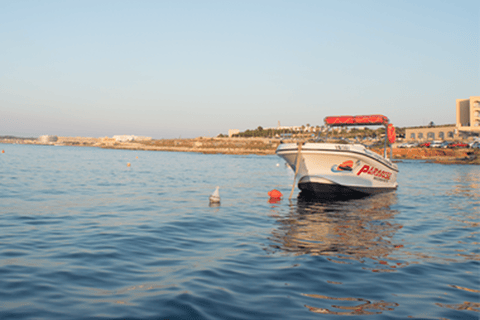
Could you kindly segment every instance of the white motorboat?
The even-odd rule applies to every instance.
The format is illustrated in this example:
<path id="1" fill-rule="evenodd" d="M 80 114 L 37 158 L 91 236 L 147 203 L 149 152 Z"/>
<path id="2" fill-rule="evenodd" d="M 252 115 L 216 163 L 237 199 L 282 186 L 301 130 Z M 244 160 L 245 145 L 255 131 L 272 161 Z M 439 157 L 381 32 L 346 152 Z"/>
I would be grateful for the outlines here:
<path id="1" fill-rule="evenodd" d="M 295 183 L 298 177 L 298 186 L 302 191 L 327 196 L 345 196 L 364 195 L 395 190 L 398 186 L 397 181 L 398 167 L 387 156 L 387 141 L 393 143 L 395 139 L 395 131 L 393 125 L 389 124 L 388 118 L 382 115 L 372 115 L 368 116 L 342 116 L 325 118 L 325 123 L 328 128 L 339 126 L 351 126 L 384 125 L 386 130 L 383 157 L 360 144 L 347 144 L 319 142 L 293 143 L 281 143 L 275 152 L 288 163 L 295 173 Z"/>

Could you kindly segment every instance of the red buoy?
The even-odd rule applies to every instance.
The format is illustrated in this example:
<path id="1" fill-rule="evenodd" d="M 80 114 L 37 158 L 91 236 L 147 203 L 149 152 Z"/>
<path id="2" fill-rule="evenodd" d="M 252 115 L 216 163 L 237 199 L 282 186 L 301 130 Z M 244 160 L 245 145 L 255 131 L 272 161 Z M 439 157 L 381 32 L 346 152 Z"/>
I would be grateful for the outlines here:
<path id="1" fill-rule="evenodd" d="M 284 195 L 281 192 L 275 189 L 271 190 L 268 194 L 271 198 L 279 199 Z"/>

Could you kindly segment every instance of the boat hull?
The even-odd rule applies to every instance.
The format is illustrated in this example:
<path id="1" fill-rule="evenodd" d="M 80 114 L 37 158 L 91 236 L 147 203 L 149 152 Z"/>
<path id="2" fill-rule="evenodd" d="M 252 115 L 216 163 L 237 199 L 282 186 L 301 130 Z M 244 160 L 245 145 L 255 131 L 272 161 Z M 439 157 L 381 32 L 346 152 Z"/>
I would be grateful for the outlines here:
<path id="1" fill-rule="evenodd" d="M 352 196 L 378 193 L 391 191 L 396 189 L 398 185 L 396 181 L 398 170 L 397 165 L 360 145 L 349 145 L 318 143 L 307 143 L 302 146 L 300 152 L 297 144 L 281 144 L 277 149 L 276 153 L 286 161 L 297 174 L 299 189 L 306 192 L 318 194 L 331 194 L 345 196 Z M 296 167 L 298 162 L 298 171 Z"/>

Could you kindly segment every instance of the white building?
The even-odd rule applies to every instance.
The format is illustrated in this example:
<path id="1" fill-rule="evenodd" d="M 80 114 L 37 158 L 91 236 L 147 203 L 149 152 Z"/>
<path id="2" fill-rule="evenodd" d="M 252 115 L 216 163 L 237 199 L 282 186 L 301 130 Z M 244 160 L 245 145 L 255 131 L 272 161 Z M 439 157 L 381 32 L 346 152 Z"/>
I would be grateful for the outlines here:
<path id="1" fill-rule="evenodd" d="M 112 138 L 116 140 L 118 142 L 124 142 L 141 141 L 145 141 L 152 140 L 152 138 L 150 137 L 139 136 L 131 135 L 114 135 Z"/>
<path id="2" fill-rule="evenodd" d="M 233 135 L 236 135 L 240 133 L 240 130 L 238 129 L 229 129 L 228 131 L 228 135 L 230 139 Z"/>
<path id="3" fill-rule="evenodd" d="M 41 143 L 45 143 L 45 144 L 57 142 L 58 141 L 58 137 L 57 136 L 47 135 L 43 135 L 39 137 L 38 140 Z"/>

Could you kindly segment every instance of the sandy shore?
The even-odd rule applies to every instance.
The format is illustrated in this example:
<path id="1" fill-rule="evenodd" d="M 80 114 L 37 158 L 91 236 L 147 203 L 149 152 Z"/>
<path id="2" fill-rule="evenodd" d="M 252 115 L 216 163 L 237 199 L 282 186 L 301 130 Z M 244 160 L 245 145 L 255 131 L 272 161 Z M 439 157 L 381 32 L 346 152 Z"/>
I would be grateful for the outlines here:
<path id="1" fill-rule="evenodd" d="M 127 142 L 118 142 L 114 139 L 108 138 L 64 137 L 58 137 L 58 141 L 49 144 L 59 146 L 83 146 L 113 149 L 140 150 L 180 152 L 195 152 L 207 154 L 229 154 L 246 155 L 250 154 L 263 155 L 268 155 L 275 154 L 276 149 L 281 141 L 277 139 L 253 138 L 206 138 L 184 139 L 169 139 L 151 140 Z M 480 164 L 480 149 L 467 149 L 413 148 L 397 148 L 393 147 L 393 158 L 397 160 L 408 159 L 420 159 L 439 163 L 452 164 L 456 163 L 467 164 Z M 42 144 L 35 140 L 11 141 L 4 140 L 0 142 L 7 143 Z M 383 154 L 383 149 L 373 149 L 376 153 Z"/>

